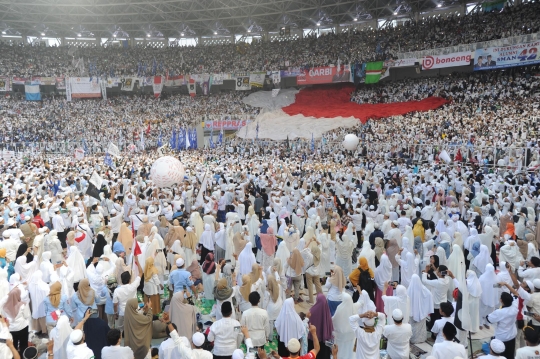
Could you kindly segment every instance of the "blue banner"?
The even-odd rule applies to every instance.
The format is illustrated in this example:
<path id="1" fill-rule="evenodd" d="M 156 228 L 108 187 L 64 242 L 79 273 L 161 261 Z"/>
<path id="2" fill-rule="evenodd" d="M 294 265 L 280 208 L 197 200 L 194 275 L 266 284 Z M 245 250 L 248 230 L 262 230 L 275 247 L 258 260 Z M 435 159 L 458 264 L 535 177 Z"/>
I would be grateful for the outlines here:
<path id="1" fill-rule="evenodd" d="M 488 70 L 492 69 L 503 68 L 536 64 L 540 63 L 540 57 L 538 54 L 538 50 L 540 47 L 540 41 L 535 41 L 531 42 L 513 45 L 498 47 L 492 47 L 484 49 L 475 50 L 474 61 L 474 71 Z"/>

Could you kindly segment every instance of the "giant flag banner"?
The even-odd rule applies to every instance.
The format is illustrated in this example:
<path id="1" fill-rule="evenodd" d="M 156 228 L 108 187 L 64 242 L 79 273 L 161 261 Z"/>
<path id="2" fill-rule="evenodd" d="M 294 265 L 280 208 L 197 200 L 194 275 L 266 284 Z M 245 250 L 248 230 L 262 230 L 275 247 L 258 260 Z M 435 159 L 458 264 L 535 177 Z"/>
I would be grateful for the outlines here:
<path id="1" fill-rule="evenodd" d="M 99 84 L 99 78 L 95 77 L 71 77 L 69 79 L 71 86 L 71 98 L 88 98 L 101 97 L 101 88 Z"/>
<path id="2" fill-rule="evenodd" d="M 369 62 L 366 64 L 365 71 L 365 83 L 367 84 L 374 83 L 378 83 L 381 77 L 382 70 L 383 66 L 383 61 L 379 61 L 375 62 Z"/>
<path id="3" fill-rule="evenodd" d="M 302 69 L 302 73 L 297 76 L 297 83 L 298 85 L 331 83 L 348 82 L 350 81 L 350 65 L 343 65 L 345 66 L 335 67 L 317 67 L 309 69 Z"/>
<path id="4" fill-rule="evenodd" d="M 474 60 L 474 71 L 485 70 L 518 66 L 522 66 L 540 63 L 540 56 L 538 56 L 538 49 L 540 46 L 540 41 L 535 41 L 531 42 L 499 47 L 492 47 L 484 49 L 479 49 L 475 51 Z"/>

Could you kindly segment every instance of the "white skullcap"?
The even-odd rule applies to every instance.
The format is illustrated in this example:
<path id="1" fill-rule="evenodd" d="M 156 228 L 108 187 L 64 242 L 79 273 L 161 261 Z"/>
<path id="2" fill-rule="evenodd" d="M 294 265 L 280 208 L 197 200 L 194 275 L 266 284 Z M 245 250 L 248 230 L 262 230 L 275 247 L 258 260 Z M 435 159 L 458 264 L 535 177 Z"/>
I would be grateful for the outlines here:
<path id="1" fill-rule="evenodd" d="M 375 318 L 363 318 L 363 320 L 364 326 L 368 326 L 370 327 L 375 325 Z"/>
<path id="2" fill-rule="evenodd" d="M 70 340 L 73 344 L 77 344 L 78 343 L 82 340 L 83 336 L 83 332 L 81 330 L 77 329 L 78 330 L 74 330 L 70 335 Z"/>
<path id="3" fill-rule="evenodd" d="M 493 351 L 494 353 L 499 354 L 503 353 L 505 350 L 505 346 L 503 342 L 501 340 L 497 339 L 493 339 L 490 343 L 490 347 Z"/>
<path id="4" fill-rule="evenodd" d="M 403 318 L 403 314 L 401 310 L 397 308 L 393 310 L 392 314 L 392 318 L 397 321 L 401 321 Z"/>
<path id="5" fill-rule="evenodd" d="M 181 267 L 183 266 L 185 262 L 183 258 L 178 258 L 176 261 L 176 265 L 177 267 Z"/>
<path id="6" fill-rule="evenodd" d="M 195 346 L 199 347 L 203 345 L 205 341 L 205 335 L 199 332 L 195 332 L 192 337 L 192 341 Z"/>

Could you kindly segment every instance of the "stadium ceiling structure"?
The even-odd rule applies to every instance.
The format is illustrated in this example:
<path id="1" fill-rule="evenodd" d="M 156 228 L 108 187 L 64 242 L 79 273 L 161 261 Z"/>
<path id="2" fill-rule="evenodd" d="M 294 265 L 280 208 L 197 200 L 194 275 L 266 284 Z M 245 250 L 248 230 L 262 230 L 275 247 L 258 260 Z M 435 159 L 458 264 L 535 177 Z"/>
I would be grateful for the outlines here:
<path id="1" fill-rule="evenodd" d="M 416 13 L 462 4 L 462 0 L 0 0 L 0 26 L 3 35 L 16 35 L 58 37 L 156 37 L 207 36 L 257 33 L 278 31 L 282 27 L 305 29 L 320 26 L 328 27 L 337 24 L 347 24 L 385 18 L 409 16 Z"/>

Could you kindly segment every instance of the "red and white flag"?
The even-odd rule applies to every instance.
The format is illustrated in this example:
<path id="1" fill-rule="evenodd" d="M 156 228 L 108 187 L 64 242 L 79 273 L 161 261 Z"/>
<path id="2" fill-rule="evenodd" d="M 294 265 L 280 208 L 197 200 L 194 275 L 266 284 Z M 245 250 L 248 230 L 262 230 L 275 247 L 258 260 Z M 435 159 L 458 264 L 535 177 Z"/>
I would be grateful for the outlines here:
<path id="1" fill-rule="evenodd" d="M 191 78 L 189 80 L 188 88 L 190 96 L 195 97 L 196 93 L 196 84 L 195 79 Z"/>
<path id="2" fill-rule="evenodd" d="M 162 91 L 164 82 L 162 76 L 154 76 L 154 80 L 153 85 L 154 94 L 155 98 L 158 98 L 160 95 Z"/>

